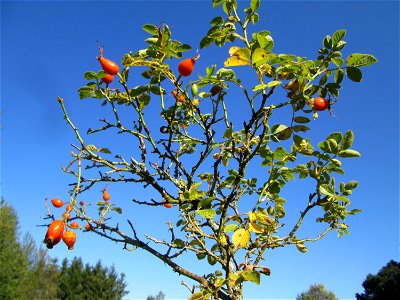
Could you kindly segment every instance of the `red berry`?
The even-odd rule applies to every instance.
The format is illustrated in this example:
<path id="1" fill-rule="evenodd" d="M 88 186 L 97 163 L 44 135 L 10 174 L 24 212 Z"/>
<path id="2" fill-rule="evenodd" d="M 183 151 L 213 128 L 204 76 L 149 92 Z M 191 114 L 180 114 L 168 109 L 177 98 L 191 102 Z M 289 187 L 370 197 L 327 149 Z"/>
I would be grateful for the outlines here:
<path id="1" fill-rule="evenodd" d="M 199 59 L 200 55 L 199 53 L 196 57 L 192 57 L 184 60 L 179 63 L 178 67 L 178 71 L 180 75 L 185 77 L 189 76 L 193 72 L 195 63 L 198 59 Z"/>
<path id="2" fill-rule="evenodd" d="M 64 203 L 63 202 L 63 201 L 57 198 L 55 198 L 51 200 L 53 206 L 58 208 L 62 207 Z"/>
<path id="3" fill-rule="evenodd" d="M 74 231 L 68 230 L 63 233 L 62 238 L 64 242 L 68 247 L 69 250 L 72 250 L 76 241 L 76 233 Z"/>
<path id="4" fill-rule="evenodd" d="M 119 66 L 114 62 L 103 57 L 103 50 L 101 47 L 100 51 L 100 55 L 98 58 L 99 61 L 103 69 L 107 74 L 112 75 L 116 75 L 119 71 Z"/>
<path id="5" fill-rule="evenodd" d="M 53 246 L 60 242 L 62 235 L 64 231 L 64 222 L 61 220 L 54 220 L 49 226 L 45 236 L 44 242 L 49 249 L 53 248 Z"/>
<path id="6" fill-rule="evenodd" d="M 106 76 L 102 77 L 101 81 L 102 79 L 102 83 L 103 82 L 107 84 L 111 83 L 114 79 L 114 75 L 107 74 Z"/>
<path id="7" fill-rule="evenodd" d="M 317 111 L 322 111 L 328 108 L 329 106 L 329 101 L 324 98 L 320 97 L 316 97 L 315 99 L 314 97 L 314 109 Z"/>

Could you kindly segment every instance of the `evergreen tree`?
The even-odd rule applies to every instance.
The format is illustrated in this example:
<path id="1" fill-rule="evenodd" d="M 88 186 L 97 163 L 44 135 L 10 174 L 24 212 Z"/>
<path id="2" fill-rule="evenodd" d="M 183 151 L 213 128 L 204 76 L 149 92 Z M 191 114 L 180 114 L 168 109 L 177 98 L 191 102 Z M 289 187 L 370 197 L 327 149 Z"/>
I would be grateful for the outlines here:
<path id="1" fill-rule="evenodd" d="M 327 290 L 323 284 L 314 284 L 316 285 L 311 285 L 308 291 L 302 293 L 295 298 L 298 300 L 338 300 L 338 297 L 332 292 Z"/>
<path id="2" fill-rule="evenodd" d="M 114 267 L 109 268 L 102 266 L 101 261 L 97 262 L 95 266 L 91 266 L 88 264 L 84 265 L 81 259 L 75 257 L 69 265 L 66 259 L 63 260 L 60 274 L 58 298 L 62 299 L 66 299 L 70 300 L 79 299 L 123 299 L 121 298 L 129 292 L 125 290 L 127 285 L 125 281 L 125 276 L 123 273 L 119 276 Z"/>
<path id="3" fill-rule="evenodd" d="M 24 299 L 24 288 L 28 275 L 28 259 L 19 243 L 17 238 L 18 234 L 18 219 L 15 210 L 2 199 L 0 202 L 0 255 L 0 299 Z"/>
<path id="4" fill-rule="evenodd" d="M 362 285 L 364 289 L 364 293 L 361 294 L 357 293 L 355 298 L 358 300 L 364 300 L 387 299 L 397 299 L 400 294 L 400 263 L 395 261 L 391 260 L 388 264 L 381 269 L 376 275 L 368 274 Z"/>
<path id="5" fill-rule="evenodd" d="M 74 258 L 70 264 L 65 258 L 59 268 L 57 260 L 50 258 L 45 248 L 38 247 L 30 234 L 25 235 L 23 241 L 18 241 L 18 218 L 14 209 L 3 200 L 0 200 L 0 207 L 0 300 L 11 300 L 18 299 L 22 300 L 43 299 L 66 299 L 70 300 L 79 299 L 111 299 L 115 300 L 120 299 L 127 294 L 124 274 L 119 275 L 114 268 L 103 267 L 100 261 L 94 266 L 88 264 L 84 265 L 81 258 Z"/>
<path id="6" fill-rule="evenodd" d="M 28 259 L 28 275 L 27 282 L 25 285 L 25 289 L 24 293 L 27 299 L 55 299 L 57 295 L 57 291 L 59 272 L 56 259 L 50 258 L 47 253 L 47 250 L 42 247 L 38 248 L 31 235 L 28 232 L 25 236 L 22 246 L 25 253 Z"/>
<path id="7" fill-rule="evenodd" d="M 155 296 L 151 296 L 153 295 L 148 296 L 146 300 L 164 300 L 165 298 L 165 294 L 161 291 Z"/>

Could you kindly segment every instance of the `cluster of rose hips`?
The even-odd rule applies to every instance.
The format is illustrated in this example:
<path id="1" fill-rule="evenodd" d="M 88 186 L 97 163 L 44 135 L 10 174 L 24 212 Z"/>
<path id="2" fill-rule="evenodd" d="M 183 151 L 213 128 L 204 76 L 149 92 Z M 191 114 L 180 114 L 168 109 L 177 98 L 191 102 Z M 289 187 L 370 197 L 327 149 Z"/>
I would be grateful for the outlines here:
<path id="1" fill-rule="evenodd" d="M 116 75 L 119 71 L 119 65 L 114 62 L 105 58 L 103 55 L 103 50 L 104 49 L 100 48 L 100 54 L 98 58 L 103 70 L 107 73 L 101 80 L 105 83 L 107 84 L 111 83 L 114 79 L 114 75 Z"/>
<path id="2" fill-rule="evenodd" d="M 80 227 L 78 222 L 73 222 L 67 223 L 70 218 L 70 214 L 72 210 L 72 205 L 68 204 L 64 213 L 62 213 L 62 218 L 57 220 L 53 220 L 48 227 L 45 237 L 44 242 L 47 248 L 51 249 L 62 240 L 67 246 L 69 250 L 72 250 L 76 241 L 76 232 L 67 228 L 72 228 L 77 229 Z M 61 199 L 55 198 L 50 201 L 54 207 L 59 208 L 63 207 L 64 203 Z M 103 201 L 109 201 L 111 197 L 106 188 L 102 190 Z M 85 227 L 85 231 L 90 231 L 93 227 L 88 223 Z M 81 201 L 79 203 L 82 207 L 85 202 Z"/>
<path id="3" fill-rule="evenodd" d="M 72 250 L 74 245 L 76 241 L 76 233 L 71 230 L 65 230 L 66 223 L 70 217 L 70 213 L 72 209 L 71 204 L 67 204 L 66 210 L 62 215 L 62 219 L 58 220 L 53 220 L 49 226 L 46 233 L 44 241 L 45 245 L 46 243 L 47 248 L 51 249 L 62 240 L 67 245 L 69 250 Z M 61 208 L 64 204 L 63 200 L 56 198 L 51 200 L 52 205 L 57 208 Z M 76 222 L 71 222 L 68 226 L 72 228 L 78 228 L 79 224 Z"/>

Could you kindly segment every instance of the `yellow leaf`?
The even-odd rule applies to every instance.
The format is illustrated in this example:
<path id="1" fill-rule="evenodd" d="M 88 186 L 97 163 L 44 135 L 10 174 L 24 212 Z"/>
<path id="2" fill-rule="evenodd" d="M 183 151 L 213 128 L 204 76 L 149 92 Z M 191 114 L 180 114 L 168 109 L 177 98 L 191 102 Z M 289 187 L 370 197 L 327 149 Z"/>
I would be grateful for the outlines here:
<path id="1" fill-rule="evenodd" d="M 231 57 L 228 58 L 224 63 L 225 67 L 235 66 L 250 65 L 250 50 L 246 48 L 240 48 L 236 46 L 230 48 L 229 53 Z"/>
<path id="2" fill-rule="evenodd" d="M 249 222 L 248 229 L 252 232 L 259 233 L 263 233 L 264 231 L 262 227 L 258 224 L 254 223 L 256 222 L 251 222 L 250 224 Z"/>
<path id="3" fill-rule="evenodd" d="M 251 222 L 255 222 L 257 218 L 256 219 L 256 214 L 252 212 L 249 212 L 248 214 L 250 223 Z"/>
<path id="4" fill-rule="evenodd" d="M 275 223 L 273 219 L 268 216 L 269 215 L 262 213 L 264 212 L 258 212 L 256 215 L 257 220 L 261 223 L 265 225 L 274 225 L 274 223 Z"/>
<path id="5" fill-rule="evenodd" d="M 232 241 L 236 249 L 237 248 L 242 248 L 246 247 L 250 240 L 250 233 L 249 231 L 242 228 L 238 228 L 234 233 L 232 237 Z"/>
<path id="6" fill-rule="evenodd" d="M 229 50 L 228 52 L 230 56 L 233 56 L 237 51 L 241 49 L 240 47 L 236 46 L 232 46 Z"/>

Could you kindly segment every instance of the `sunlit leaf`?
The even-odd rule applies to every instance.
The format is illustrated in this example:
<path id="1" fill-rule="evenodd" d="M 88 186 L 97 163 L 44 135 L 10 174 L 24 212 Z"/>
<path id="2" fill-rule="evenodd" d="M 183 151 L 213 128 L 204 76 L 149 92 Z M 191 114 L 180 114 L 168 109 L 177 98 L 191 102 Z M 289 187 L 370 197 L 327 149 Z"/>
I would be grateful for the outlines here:
<path id="1" fill-rule="evenodd" d="M 255 49 L 251 57 L 252 63 L 258 66 L 267 62 L 276 56 L 276 55 L 261 48 L 256 48 L 258 49 Z"/>
<path id="2" fill-rule="evenodd" d="M 342 144 L 342 149 L 345 150 L 349 149 L 352 145 L 354 140 L 354 133 L 350 130 L 345 133 Z"/>
<path id="3" fill-rule="evenodd" d="M 379 61 L 373 56 L 369 54 L 355 53 L 353 53 L 346 58 L 346 62 L 348 66 L 352 66 L 357 67 L 367 66 L 375 63 Z"/>
<path id="4" fill-rule="evenodd" d="M 250 65 L 250 50 L 247 48 L 240 48 L 235 46 L 230 48 L 229 53 L 231 56 L 224 63 L 225 67 L 240 66 L 246 65 Z"/>
<path id="5" fill-rule="evenodd" d="M 198 210 L 196 211 L 198 215 L 199 215 L 207 219 L 213 219 L 215 217 L 216 213 L 213 209 L 205 209 L 201 210 Z"/>
<path id="6" fill-rule="evenodd" d="M 260 0 L 251 0 L 250 4 L 250 8 L 251 8 L 253 12 L 257 11 L 260 5 Z"/>
<path id="7" fill-rule="evenodd" d="M 335 192 L 333 188 L 330 186 L 326 184 L 322 184 L 321 186 L 320 184 L 319 190 L 322 194 L 330 196 L 335 196 Z"/>
<path id="8" fill-rule="evenodd" d="M 361 155 L 358 151 L 350 149 L 346 149 L 346 150 L 339 151 L 338 154 L 339 157 L 347 158 L 356 157 L 360 157 Z"/>
<path id="9" fill-rule="evenodd" d="M 306 246 L 303 245 L 305 244 L 301 244 L 299 243 L 297 244 L 296 245 L 297 249 L 301 252 L 304 253 L 306 253 L 308 250 Z"/>
<path id="10" fill-rule="evenodd" d="M 246 247 L 250 240 L 250 233 L 249 231 L 242 228 L 238 228 L 234 233 L 232 237 L 232 242 L 236 249 L 237 248 L 242 248 Z"/>
<path id="11" fill-rule="evenodd" d="M 97 147 L 93 145 L 87 145 L 85 148 L 89 151 L 97 151 Z"/>
<path id="12" fill-rule="evenodd" d="M 225 226 L 224 231 L 226 233 L 232 232 L 238 229 L 239 227 L 238 225 L 234 224 L 229 224 Z"/>
<path id="13" fill-rule="evenodd" d="M 260 284 L 260 273 L 259 271 L 255 271 L 245 270 L 240 272 L 239 271 L 239 276 L 243 278 L 243 280 L 252 282 L 258 284 Z"/>
<path id="14" fill-rule="evenodd" d="M 147 24 L 143 25 L 142 29 L 147 32 L 151 34 L 151 35 L 155 35 L 158 34 L 158 27 L 152 24 Z"/>
<path id="15" fill-rule="evenodd" d="M 337 30 L 332 36 L 332 45 L 333 47 L 337 45 L 344 37 L 346 33 L 346 30 Z"/>
<path id="16" fill-rule="evenodd" d="M 252 223 L 249 223 L 248 227 L 249 231 L 256 233 L 263 233 L 264 231 L 262 227 L 258 224 L 254 222 L 250 222 Z"/>

